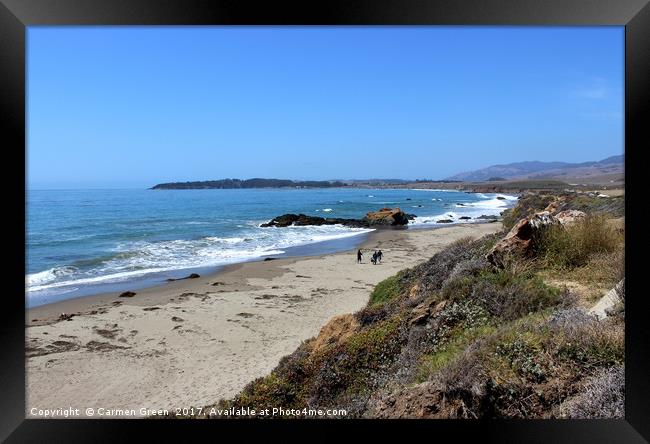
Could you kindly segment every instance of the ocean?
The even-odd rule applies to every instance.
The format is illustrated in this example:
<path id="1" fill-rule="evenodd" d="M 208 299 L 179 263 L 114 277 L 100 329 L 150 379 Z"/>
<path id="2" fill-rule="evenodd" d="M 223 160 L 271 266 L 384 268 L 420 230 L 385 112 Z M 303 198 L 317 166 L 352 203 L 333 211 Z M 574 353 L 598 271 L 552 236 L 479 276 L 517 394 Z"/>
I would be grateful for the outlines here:
<path id="1" fill-rule="evenodd" d="M 150 190 L 142 189 L 108 190 L 29 190 L 27 194 L 26 287 L 26 306 L 30 307 L 72 298 L 111 291 L 133 290 L 165 282 L 169 278 L 178 278 L 193 272 L 210 272 L 228 264 L 278 256 L 320 254 L 351 249 L 363 242 L 371 230 L 338 226 L 317 226 L 260 229 L 258 225 L 284 213 L 300 213 L 324 217 L 361 218 L 368 212 L 384 207 L 398 207 L 417 216 L 409 228 L 436 226 L 439 219 L 452 219 L 454 223 L 474 221 L 458 219 L 463 216 L 498 215 L 517 200 L 512 196 L 443 190 L 330 188 L 326 189 L 238 189 L 216 190 Z"/>

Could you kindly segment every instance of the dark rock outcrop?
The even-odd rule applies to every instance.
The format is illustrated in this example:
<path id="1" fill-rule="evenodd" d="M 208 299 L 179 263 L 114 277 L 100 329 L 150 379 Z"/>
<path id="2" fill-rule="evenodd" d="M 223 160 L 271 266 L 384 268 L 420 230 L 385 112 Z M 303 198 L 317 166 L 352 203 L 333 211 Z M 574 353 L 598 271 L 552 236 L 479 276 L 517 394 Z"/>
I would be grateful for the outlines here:
<path id="1" fill-rule="evenodd" d="M 339 224 L 350 227 L 365 227 L 369 226 L 361 220 L 354 219 L 334 218 L 325 218 L 314 216 L 310 216 L 303 214 L 293 214 L 289 213 L 277 217 L 266 223 L 261 224 L 260 227 L 285 227 L 293 225 L 296 226 L 302 226 L 313 225 L 317 226 L 324 225 L 334 225 Z"/>
<path id="2" fill-rule="evenodd" d="M 453 223 L 453 220 L 449 219 L 439 219 L 441 220 L 437 220 L 436 223 Z"/>
<path id="3" fill-rule="evenodd" d="M 348 227 L 361 228 L 389 226 L 400 226 L 408 224 L 408 220 L 414 218 L 416 215 L 408 215 L 398 208 L 393 209 L 389 208 L 383 208 L 376 212 L 370 212 L 362 219 L 330 218 L 324 218 L 316 216 L 310 216 L 303 214 L 294 214 L 290 213 L 279 216 L 266 223 L 261 224 L 260 227 L 276 227 L 299 226 L 316 225 L 314 226 L 340 224 Z"/>
<path id="4" fill-rule="evenodd" d="M 131 291 L 127 291 L 120 294 L 119 297 L 132 297 L 136 295 L 136 293 Z"/>

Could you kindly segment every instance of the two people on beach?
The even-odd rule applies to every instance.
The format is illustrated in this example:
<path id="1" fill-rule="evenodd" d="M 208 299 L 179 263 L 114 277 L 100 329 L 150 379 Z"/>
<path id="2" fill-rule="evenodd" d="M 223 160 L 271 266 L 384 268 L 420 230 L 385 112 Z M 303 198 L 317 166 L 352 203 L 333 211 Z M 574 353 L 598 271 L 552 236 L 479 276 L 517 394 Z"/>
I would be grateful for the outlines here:
<path id="1" fill-rule="evenodd" d="M 379 262 L 380 264 L 383 254 L 381 250 L 375 250 L 370 261 L 375 265 Z M 361 250 L 359 249 L 357 253 L 357 263 L 362 263 L 362 258 L 363 254 Z"/>

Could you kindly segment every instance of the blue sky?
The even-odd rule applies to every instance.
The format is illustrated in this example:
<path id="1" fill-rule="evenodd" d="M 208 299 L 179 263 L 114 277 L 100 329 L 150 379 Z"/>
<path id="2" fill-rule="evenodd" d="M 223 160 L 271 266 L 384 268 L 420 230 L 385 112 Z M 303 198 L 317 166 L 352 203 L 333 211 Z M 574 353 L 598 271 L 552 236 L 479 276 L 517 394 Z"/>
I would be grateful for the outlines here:
<path id="1" fill-rule="evenodd" d="M 29 188 L 124 187 L 148 187 L 160 182 L 255 177 L 305 179 L 390 178 L 442 178 L 459 172 L 496 164 L 527 160 L 558 161 L 598 160 L 624 151 L 624 31 L 623 27 L 351 27 L 29 27 L 28 32 L 27 178 Z"/>

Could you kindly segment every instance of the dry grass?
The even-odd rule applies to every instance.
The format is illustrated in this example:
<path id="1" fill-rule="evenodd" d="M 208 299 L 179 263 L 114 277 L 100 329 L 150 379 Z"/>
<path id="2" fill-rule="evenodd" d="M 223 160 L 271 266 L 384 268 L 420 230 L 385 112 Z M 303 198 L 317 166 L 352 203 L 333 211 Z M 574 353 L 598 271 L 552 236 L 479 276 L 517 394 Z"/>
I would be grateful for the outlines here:
<path id="1" fill-rule="evenodd" d="M 588 379 L 583 385 L 583 389 L 581 393 L 560 406 L 560 411 L 559 416 L 565 418 L 578 418 L 582 419 L 591 418 L 623 418 L 625 410 L 624 402 L 625 400 L 625 381 L 624 366 L 620 365 L 608 369 L 604 369 L 596 375 Z"/>
<path id="2" fill-rule="evenodd" d="M 537 245 L 537 254 L 546 268 L 566 270 L 570 270 L 588 265 L 594 255 L 612 253 L 621 247 L 624 241 L 623 235 L 606 222 L 606 217 L 601 215 L 590 215 L 570 226 L 565 227 L 559 226 L 552 226 L 547 229 Z"/>

